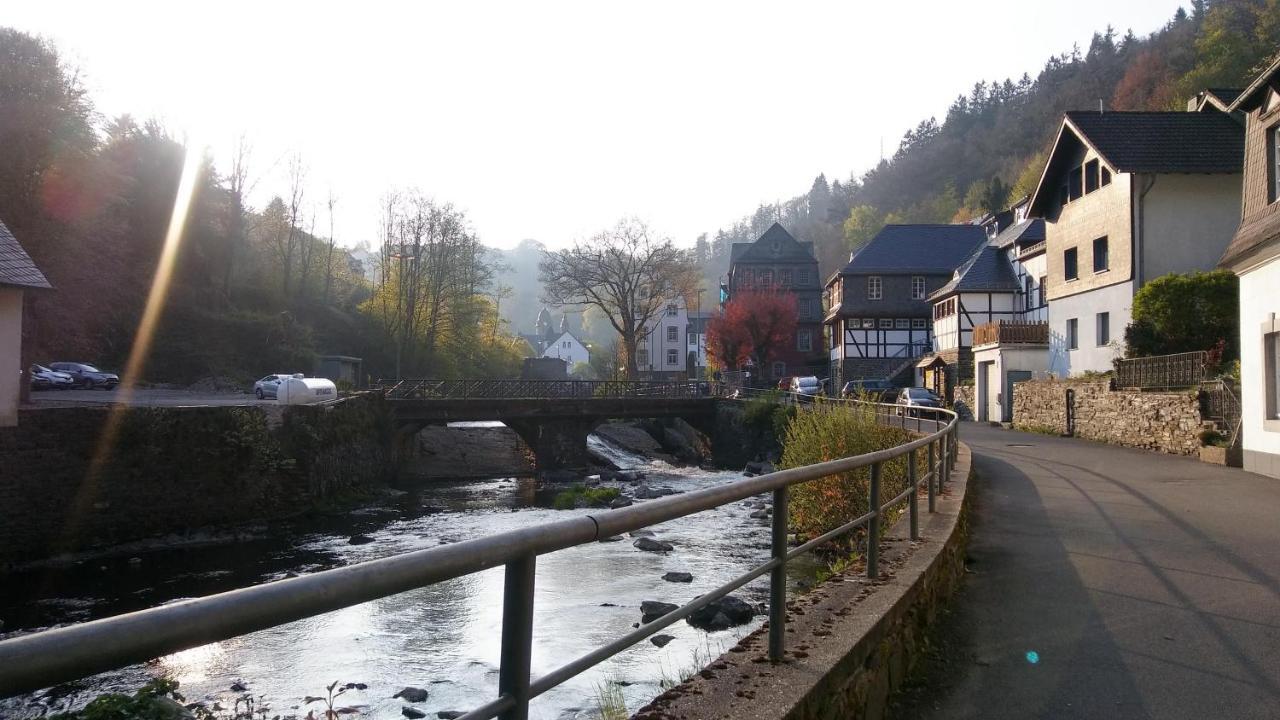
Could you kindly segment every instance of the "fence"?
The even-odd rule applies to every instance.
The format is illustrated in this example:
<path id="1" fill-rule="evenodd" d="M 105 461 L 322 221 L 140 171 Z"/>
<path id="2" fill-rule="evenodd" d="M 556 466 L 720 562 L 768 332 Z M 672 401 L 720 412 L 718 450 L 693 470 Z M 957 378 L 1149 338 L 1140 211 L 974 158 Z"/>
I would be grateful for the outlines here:
<path id="1" fill-rule="evenodd" d="M 1209 379 L 1206 350 L 1168 355 L 1115 360 L 1116 378 L 1116 387 L 1121 388 L 1146 389 L 1165 389 L 1193 387 Z"/>
<path id="2" fill-rule="evenodd" d="M 881 421 L 933 432 L 893 448 L 770 474 L 631 506 L 291 578 L 76 625 L 0 641 L 0 698 L 22 693 L 430 585 L 502 565 L 505 569 L 498 697 L 462 716 L 463 720 L 527 720 L 530 700 L 767 573 L 770 579 L 769 656 L 776 663 L 784 652 L 786 612 L 786 562 L 823 544 L 865 527 L 867 576 L 879 578 L 879 527 L 885 510 L 907 501 L 911 539 L 918 539 L 918 498 L 922 483 L 927 487 L 928 511 L 934 512 L 936 495 L 943 488 L 956 461 L 958 424 L 954 412 L 918 407 L 914 416 L 899 416 L 900 407 L 872 404 Z M 639 529 L 766 493 L 772 493 L 771 560 L 661 617 L 537 679 L 530 678 L 535 569 L 538 556 Z M 865 467 L 869 468 L 869 512 L 795 548 L 788 549 L 788 488 L 796 484 Z M 879 496 L 882 463 L 906 455 L 908 489 L 886 502 Z M 927 460 L 923 473 L 917 468 L 916 451 L 927 447 Z"/>
<path id="3" fill-rule="evenodd" d="M 398 381 L 377 381 L 376 386 L 390 399 L 551 399 L 574 398 L 683 398 L 706 397 L 712 394 L 712 384 L 701 381 L 646 381 L 608 380 L 598 381 L 576 380 L 465 380 L 447 381 L 418 379 Z"/>
<path id="4" fill-rule="evenodd" d="M 1018 323 L 998 322 L 982 324 L 974 327 L 972 345 L 977 346 L 1000 343 L 1021 344 L 1048 344 L 1048 323 Z"/>
<path id="5" fill-rule="evenodd" d="M 1227 431 L 1229 448 L 1236 446 L 1242 424 L 1242 408 L 1238 387 L 1226 380 L 1220 380 L 1202 385 L 1199 398 L 1201 417 L 1206 420 L 1212 420 Z"/>

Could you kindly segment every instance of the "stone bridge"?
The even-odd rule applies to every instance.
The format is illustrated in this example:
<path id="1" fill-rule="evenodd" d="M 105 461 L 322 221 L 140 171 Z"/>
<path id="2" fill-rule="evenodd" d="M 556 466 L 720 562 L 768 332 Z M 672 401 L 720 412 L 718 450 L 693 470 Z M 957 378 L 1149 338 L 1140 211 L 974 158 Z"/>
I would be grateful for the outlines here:
<path id="1" fill-rule="evenodd" d="M 502 380 L 458 381 L 412 380 L 383 388 L 388 402 L 392 404 L 395 420 L 405 431 L 415 433 L 426 425 L 465 421 L 501 421 L 517 433 L 533 451 L 539 471 L 581 467 L 588 465 L 587 436 L 607 419 L 678 417 L 707 432 L 714 418 L 717 399 L 710 384 L 703 382 Z"/>

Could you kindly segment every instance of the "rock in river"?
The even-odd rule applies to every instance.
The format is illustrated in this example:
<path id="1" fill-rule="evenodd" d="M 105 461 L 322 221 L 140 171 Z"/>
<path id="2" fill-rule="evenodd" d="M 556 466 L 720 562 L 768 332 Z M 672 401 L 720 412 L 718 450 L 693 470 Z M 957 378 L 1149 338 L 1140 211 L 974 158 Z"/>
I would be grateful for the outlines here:
<path id="1" fill-rule="evenodd" d="M 348 543 L 351 545 L 361 545 L 375 542 L 373 538 L 367 535 L 357 534 L 350 537 Z"/>
<path id="2" fill-rule="evenodd" d="M 687 572 L 682 572 L 675 571 L 666 573 L 662 577 L 663 580 L 670 582 L 687 583 L 691 583 L 693 578 L 691 574 Z"/>
<path id="3" fill-rule="evenodd" d="M 670 642 L 675 639 L 674 636 L 663 634 L 659 634 L 650 638 L 650 642 L 661 649 Z"/>
<path id="4" fill-rule="evenodd" d="M 673 546 L 669 543 L 646 537 L 640 537 L 633 542 L 633 546 L 643 551 L 656 552 L 667 552 L 673 550 Z"/>
<path id="5" fill-rule="evenodd" d="M 402 709 L 402 716 L 415 720 L 426 717 L 425 712 L 416 709 L 405 705 Z"/>
<path id="6" fill-rule="evenodd" d="M 656 601 L 644 601 L 641 603 L 642 619 L 642 623 L 646 624 L 661 617 L 666 614 L 678 609 L 678 605 Z"/>
<path id="7" fill-rule="evenodd" d="M 437 712 L 437 718 L 444 720 L 454 720 L 462 716 L 465 712 L 454 710 L 444 710 Z"/>
<path id="8" fill-rule="evenodd" d="M 755 608 L 748 603 L 734 596 L 726 596 L 709 604 L 691 614 L 687 619 L 689 624 L 697 628 L 708 631 L 722 630 L 748 623 L 755 616 Z"/>
<path id="9" fill-rule="evenodd" d="M 411 686 L 407 686 L 399 692 L 394 695 L 393 698 L 400 698 L 411 703 L 417 703 L 426 701 L 429 695 L 427 690 Z"/>
<path id="10" fill-rule="evenodd" d="M 756 510 L 749 514 L 749 517 L 753 519 L 767 519 L 770 515 L 770 511 L 766 509 L 762 509 L 760 510 Z"/>

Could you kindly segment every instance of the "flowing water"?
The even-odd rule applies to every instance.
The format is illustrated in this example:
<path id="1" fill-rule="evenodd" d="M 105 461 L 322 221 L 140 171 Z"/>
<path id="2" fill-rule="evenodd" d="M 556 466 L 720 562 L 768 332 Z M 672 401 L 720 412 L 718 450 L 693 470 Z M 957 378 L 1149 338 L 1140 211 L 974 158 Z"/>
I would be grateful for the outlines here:
<path id="1" fill-rule="evenodd" d="M 364 718 L 399 718 L 405 702 L 391 697 L 406 685 L 428 689 L 430 698 L 414 706 L 433 718 L 438 710 L 467 710 L 496 697 L 502 609 L 503 569 L 495 569 L 196 649 L 23 697 L 0 701 L 0 717 L 28 718 L 79 706 L 104 691 L 132 691 L 154 676 L 176 679 L 187 701 L 219 702 L 228 709 L 240 694 L 229 689 L 237 680 L 271 706 L 270 715 L 306 716 L 305 696 L 319 696 L 330 682 L 366 684 L 341 696 L 340 705 L 359 706 Z M 93 619 L 290 576 L 524 527 L 589 511 L 549 509 L 557 487 L 541 488 L 528 478 L 423 485 L 401 501 L 344 515 L 275 525 L 241 542 L 158 549 L 11 575 L 0 592 L 3 637 Z M 625 633 L 640 619 L 640 602 L 652 599 L 680 604 L 727 581 L 769 557 L 768 521 L 749 518 L 750 503 L 739 503 L 650 528 L 676 549 L 668 554 L 641 552 L 628 541 L 590 544 L 539 557 L 537 564 L 532 675 L 540 676 Z M 617 683 L 631 712 L 662 692 L 662 684 L 718 654 L 763 622 L 758 616 L 751 625 L 709 634 L 680 622 L 662 632 L 676 637 L 662 649 L 646 641 L 534 700 L 532 718 L 595 718 L 600 687 Z M 741 479 L 740 473 L 677 468 L 630 455 L 590 437 L 594 450 L 611 456 L 620 467 L 642 468 L 651 486 L 687 491 Z M 751 604 L 767 601 L 767 575 L 736 593 Z M 661 575 L 672 570 L 693 573 L 692 584 L 664 582 Z M 371 544 L 351 545 L 347 540 L 355 531 L 374 538 Z"/>

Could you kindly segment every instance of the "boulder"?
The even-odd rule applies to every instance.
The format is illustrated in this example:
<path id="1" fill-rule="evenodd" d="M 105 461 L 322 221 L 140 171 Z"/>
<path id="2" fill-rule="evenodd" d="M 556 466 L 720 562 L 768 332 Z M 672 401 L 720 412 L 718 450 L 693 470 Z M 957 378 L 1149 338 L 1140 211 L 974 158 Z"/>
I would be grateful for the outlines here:
<path id="1" fill-rule="evenodd" d="M 633 546 L 643 551 L 652 552 L 668 552 L 674 549 L 672 545 L 666 542 L 647 537 L 640 537 L 633 542 Z"/>
<path id="2" fill-rule="evenodd" d="M 361 545 L 375 542 L 374 538 L 361 534 L 357 534 L 350 537 L 347 544 L 354 545 Z"/>
<path id="3" fill-rule="evenodd" d="M 678 460 L 684 463 L 696 463 L 701 461 L 701 456 L 698 452 L 681 433 L 670 427 L 663 428 L 662 445 L 667 450 Z"/>
<path id="4" fill-rule="evenodd" d="M 770 515 L 770 511 L 766 509 L 762 509 L 751 512 L 748 516 L 753 519 L 768 519 Z"/>
<path id="5" fill-rule="evenodd" d="M 445 710 L 437 712 L 437 717 L 441 720 L 453 720 L 464 715 L 464 711 L 450 710 Z"/>
<path id="6" fill-rule="evenodd" d="M 417 703 L 426 701 L 429 695 L 427 690 L 411 686 L 407 686 L 392 697 L 399 698 L 411 703 Z"/>
<path id="7" fill-rule="evenodd" d="M 642 618 L 641 622 L 646 624 L 655 620 L 666 614 L 678 609 L 678 605 L 656 601 L 643 601 L 641 605 Z"/>
<path id="8" fill-rule="evenodd" d="M 755 616 L 756 610 L 753 606 L 737 597 L 731 595 L 712 602 L 691 614 L 687 619 L 690 625 L 703 630 L 710 631 L 721 630 L 746 624 Z"/>
<path id="9" fill-rule="evenodd" d="M 617 509 L 631 506 L 633 503 L 631 499 L 624 496 L 620 496 L 611 501 L 608 506 L 611 509 Z"/>
<path id="10" fill-rule="evenodd" d="M 693 578 L 691 574 L 687 572 L 672 571 L 667 573 L 662 576 L 662 579 L 669 582 L 686 583 L 691 583 Z"/>
<path id="11" fill-rule="evenodd" d="M 659 634 L 650 638 L 650 642 L 660 648 L 664 647 L 676 637 L 664 634 Z"/>
<path id="12" fill-rule="evenodd" d="M 766 461 L 754 461 L 747 463 L 742 474 L 749 476 L 763 475 L 775 472 L 776 468 L 770 463 Z"/>
<path id="13" fill-rule="evenodd" d="M 426 717 L 426 713 L 415 708 L 407 706 L 403 706 L 401 712 L 403 716 L 412 720 L 415 720 Z"/>

